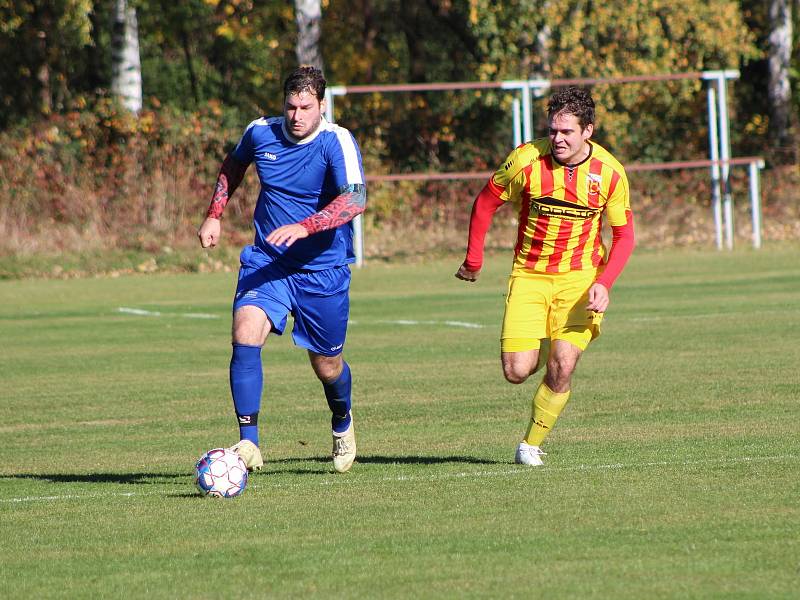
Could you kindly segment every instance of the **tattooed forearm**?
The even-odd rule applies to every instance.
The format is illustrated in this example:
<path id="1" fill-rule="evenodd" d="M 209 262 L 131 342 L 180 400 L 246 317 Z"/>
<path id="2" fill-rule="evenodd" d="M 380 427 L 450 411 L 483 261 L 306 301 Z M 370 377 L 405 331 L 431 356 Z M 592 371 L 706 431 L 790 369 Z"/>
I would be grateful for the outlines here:
<path id="1" fill-rule="evenodd" d="M 225 159 L 222 165 L 219 173 L 210 205 L 206 216 L 218 219 L 222 216 L 225 207 L 233 194 L 243 179 L 248 165 L 241 163 L 235 159 L 229 154 Z"/>
<path id="2" fill-rule="evenodd" d="M 340 194 L 321 210 L 303 220 L 299 223 L 311 234 L 332 229 L 350 221 L 358 215 L 364 212 L 366 205 L 366 187 L 362 184 L 351 184 L 340 189 Z"/>

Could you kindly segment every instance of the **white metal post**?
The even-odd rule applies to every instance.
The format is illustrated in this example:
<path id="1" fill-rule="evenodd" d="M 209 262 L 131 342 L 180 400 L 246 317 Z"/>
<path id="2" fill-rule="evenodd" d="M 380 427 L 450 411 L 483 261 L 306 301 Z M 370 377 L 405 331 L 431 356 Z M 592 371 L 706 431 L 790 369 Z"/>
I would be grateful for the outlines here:
<path id="1" fill-rule="evenodd" d="M 725 244 L 728 249 L 732 249 L 734 240 L 733 207 L 730 179 L 730 165 L 729 161 L 731 156 L 729 132 L 729 120 L 727 104 L 727 80 L 739 78 L 739 72 L 735 70 L 721 70 L 717 71 L 705 71 L 702 76 L 704 80 L 716 82 L 716 95 L 717 117 L 713 122 L 718 125 L 719 137 L 718 143 L 711 143 L 710 154 L 714 160 L 713 153 L 718 149 L 719 153 L 717 157 L 721 164 L 722 208 L 722 218 L 724 222 Z M 712 95 L 709 90 L 709 115 L 711 115 Z M 712 125 L 710 120 L 710 136 Z"/>
<path id="2" fill-rule="evenodd" d="M 354 243 L 355 263 L 356 267 L 362 267 L 364 263 L 363 223 L 362 215 L 357 215 L 352 221 L 354 236 Z M 326 89 L 325 98 L 326 102 L 325 117 L 328 122 L 334 123 L 334 97 L 338 95 L 344 96 L 347 92 L 345 86 L 334 86 Z"/>
<path id="3" fill-rule="evenodd" d="M 521 119 L 521 106 L 520 99 L 516 97 L 512 99 L 513 135 L 513 147 L 516 148 L 522 144 Z"/>
<path id="4" fill-rule="evenodd" d="M 749 176 L 752 222 L 752 235 L 753 247 L 757 249 L 761 248 L 761 213 L 759 172 L 764 166 L 763 161 L 754 162 L 749 162 Z"/>
<path id="5" fill-rule="evenodd" d="M 362 215 L 360 214 L 353 219 L 354 239 L 355 265 L 360 268 L 364 263 L 364 253 L 363 230 L 363 224 Z"/>
<path id="6" fill-rule="evenodd" d="M 324 114 L 325 118 L 328 122 L 333 122 L 334 106 L 334 96 L 331 88 L 327 88 L 325 92 L 325 97 L 326 105 Z"/>
<path id="7" fill-rule="evenodd" d="M 711 181 L 712 207 L 715 230 L 716 246 L 719 251 L 723 247 L 722 224 L 721 195 L 720 188 L 720 168 L 717 162 L 719 160 L 718 127 L 716 105 L 716 95 L 713 85 L 709 84 L 707 88 L 708 119 L 709 139 L 709 157 L 711 161 L 715 161 L 711 168 Z"/>
<path id="8" fill-rule="evenodd" d="M 718 104 L 718 112 L 720 127 L 720 158 L 722 162 L 721 173 L 723 188 L 723 212 L 725 224 L 725 237 L 726 247 L 730 250 L 734 245 L 733 203 L 730 180 L 730 166 L 729 162 L 730 156 L 729 123 L 727 104 L 727 81 L 725 72 L 720 72 L 717 78 L 718 94 L 717 98 Z"/>
<path id="9" fill-rule="evenodd" d="M 501 83 L 501 89 L 518 89 L 521 93 L 521 114 L 522 128 L 521 135 L 515 137 L 515 146 L 527 142 L 533 139 L 535 134 L 533 125 L 532 104 L 532 96 L 541 97 L 543 91 L 550 87 L 550 81 L 542 79 L 520 81 L 516 80 L 510 81 L 505 81 Z M 515 136 L 518 130 L 515 123 Z M 520 144 L 516 143 L 517 138 Z"/>
<path id="10" fill-rule="evenodd" d="M 535 79 L 527 81 L 530 93 L 533 97 L 538 99 L 542 97 L 550 87 L 551 85 L 550 81 L 545 79 Z M 533 127 L 531 124 L 531 140 L 534 136 Z"/>
<path id="11" fill-rule="evenodd" d="M 529 82 L 525 82 L 522 91 L 522 111 L 523 133 L 523 142 L 527 142 L 533 139 L 533 133 L 531 107 L 531 91 Z"/>

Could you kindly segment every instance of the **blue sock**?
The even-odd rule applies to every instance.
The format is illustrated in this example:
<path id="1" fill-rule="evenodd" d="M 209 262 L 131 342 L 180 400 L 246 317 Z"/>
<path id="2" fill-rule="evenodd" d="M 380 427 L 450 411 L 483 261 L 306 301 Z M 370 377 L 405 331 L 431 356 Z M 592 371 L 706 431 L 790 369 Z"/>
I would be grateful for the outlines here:
<path id="1" fill-rule="evenodd" d="M 323 383 L 324 392 L 329 406 L 332 412 L 331 425 L 333 432 L 338 433 L 344 433 L 350 425 L 351 421 L 350 408 L 351 410 L 351 372 L 348 364 L 344 362 L 342 371 L 338 379 L 331 383 Z"/>
<path id="2" fill-rule="evenodd" d="M 260 347 L 238 344 L 234 343 L 230 365 L 230 384 L 234 406 L 240 430 L 240 439 L 248 439 L 258 446 L 259 442 L 258 431 L 258 421 L 263 383 L 263 376 Z"/>

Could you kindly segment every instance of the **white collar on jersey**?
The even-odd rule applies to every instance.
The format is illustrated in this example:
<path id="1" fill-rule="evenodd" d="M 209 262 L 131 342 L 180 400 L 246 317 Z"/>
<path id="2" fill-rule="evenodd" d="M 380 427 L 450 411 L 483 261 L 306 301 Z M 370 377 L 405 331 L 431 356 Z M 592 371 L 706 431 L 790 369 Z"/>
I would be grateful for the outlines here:
<path id="1" fill-rule="evenodd" d="M 297 139 L 287 131 L 285 116 L 281 122 L 282 131 L 287 140 L 295 144 L 301 145 L 309 143 L 315 139 L 327 126 L 327 122 L 324 116 L 322 116 L 318 128 L 306 137 L 301 140 Z"/>

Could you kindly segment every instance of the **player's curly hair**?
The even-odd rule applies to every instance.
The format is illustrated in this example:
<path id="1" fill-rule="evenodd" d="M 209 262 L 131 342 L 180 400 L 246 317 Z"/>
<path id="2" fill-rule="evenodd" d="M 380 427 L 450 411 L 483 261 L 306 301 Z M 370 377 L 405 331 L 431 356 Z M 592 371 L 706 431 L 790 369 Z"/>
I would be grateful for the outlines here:
<path id="1" fill-rule="evenodd" d="M 285 80 L 283 89 L 285 98 L 293 94 L 298 94 L 302 92 L 313 92 L 320 101 L 324 99 L 326 88 L 326 81 L 321 70 L 313 66 L 303 65 L 295 69 Z"/>
<path id="2" fill-rule="evenodd" d="M 582 129 L 585 129 L 587 125 L 594 124 L 595 114 L 595 104 L 589 91 L 583 88 L 571 87 L 558 90 L 550 98 L 548 104 L 548 120 L 561 113 L 570 114 L 576 116 Z"/>

